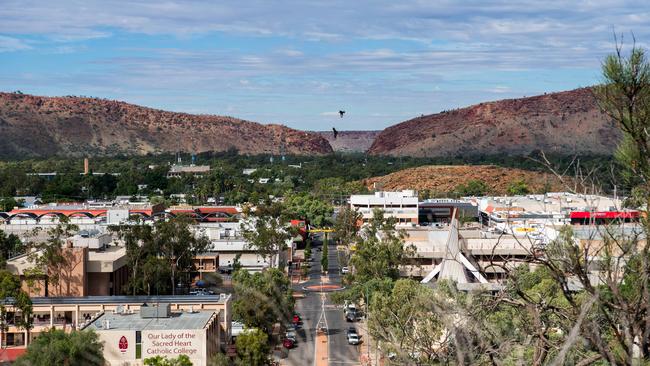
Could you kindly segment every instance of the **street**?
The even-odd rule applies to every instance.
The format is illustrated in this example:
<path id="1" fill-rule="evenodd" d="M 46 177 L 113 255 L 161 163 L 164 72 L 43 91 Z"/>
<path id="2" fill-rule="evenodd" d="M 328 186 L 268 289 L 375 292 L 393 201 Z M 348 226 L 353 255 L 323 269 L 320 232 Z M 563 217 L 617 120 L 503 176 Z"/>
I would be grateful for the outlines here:
<path id="1" fill-rule="evenodd" d="M 304 298 L 296 299 L 296 310 L 303 318 L 302 328 L 298 332 L 298 346 L 290 351 L 288 358 L 284 360 L 283 364 L 295 366 L 323 364 L 334 365 L 359 365 L 359 347 L 363 346 L 363 342 L 360 346 L 354 346 L 347 343 L 346 329 L 356 324 L 346 322 L 342 308 L 330 302 L 329 293 L 325 293 L 324 303 L 318 291 L 306 291 L 302 288 L 324 284 L 331 285 L 341 285 L 341 279 L 336 246 L 331 243 L 328 247 L 328 276 L 321 278 L 320 263 L 322 252 L 315 249 L 320 248 L 323 243 L 319 240 L 314 240 L 312 245 L 313 259 L 308 281 L 298 285 L 294 285 L 294 291 L 306 294 Z M 326 360 L 317 360 L 315 355 L 316 351 L 315 342 L 318 322 L 323 312 L 328 328 L 328 356 Z"/>

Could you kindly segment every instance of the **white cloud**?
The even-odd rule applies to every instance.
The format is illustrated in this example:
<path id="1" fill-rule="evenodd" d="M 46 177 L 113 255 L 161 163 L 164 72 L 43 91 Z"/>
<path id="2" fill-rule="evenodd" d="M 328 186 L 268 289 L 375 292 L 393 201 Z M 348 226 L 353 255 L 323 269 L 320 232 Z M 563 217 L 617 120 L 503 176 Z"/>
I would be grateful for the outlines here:
<path id="1" fill-rule="evenodd" d="M 0 52 L 9 52 L 32 49 L 32 47 L 23 41 L 19 39 L 0 35 Z"/>
<path id="2" fill-rule="evenodd" d="M 335 116 L 339 116 L 339 112 L 337 111 L 327 111 L 329 112 L 324 112 L 320 113 L 320 116 L 328 117 Z"/>
<path id="3" fill-rule="evenodd" d="M 511 92 L 513 90 L 509 87 L 507 86 L 497 85 L 499 86 L 494 86 L 496 87 L 486 89 L 487 92 L 494 93 L 498 94 Z"/>

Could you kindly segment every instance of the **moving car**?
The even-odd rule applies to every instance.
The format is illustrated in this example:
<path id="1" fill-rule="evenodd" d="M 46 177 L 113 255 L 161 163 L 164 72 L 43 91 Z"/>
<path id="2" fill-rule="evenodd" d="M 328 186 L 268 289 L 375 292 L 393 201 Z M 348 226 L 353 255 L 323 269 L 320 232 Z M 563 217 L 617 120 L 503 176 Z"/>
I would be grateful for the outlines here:
<path id="1" fill-rule="evenodd" d="M 352 345 L 356 345 L 360 344 L 360 337 L 356 333 L 354 334 L 348 334 L 347 337 L 348 344 Z"/>

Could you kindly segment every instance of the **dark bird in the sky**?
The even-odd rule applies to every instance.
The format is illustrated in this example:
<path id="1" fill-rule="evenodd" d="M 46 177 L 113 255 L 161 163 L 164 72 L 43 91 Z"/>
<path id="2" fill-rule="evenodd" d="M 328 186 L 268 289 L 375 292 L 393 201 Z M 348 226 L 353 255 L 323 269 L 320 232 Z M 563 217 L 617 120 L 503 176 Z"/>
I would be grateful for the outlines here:
<path id="1" fill-rule="evenodd" d="M 338 135 L 338 132 L 334 127 L 332 128 L 333 132 L 334 139 L 336 139 Z"/>
<path id="2" fill-rule="evenodd" d="M 343 118 L 343 116 L 345 113 L 345 111 L 341 110 L 339 112 L 341 118 Z"/>

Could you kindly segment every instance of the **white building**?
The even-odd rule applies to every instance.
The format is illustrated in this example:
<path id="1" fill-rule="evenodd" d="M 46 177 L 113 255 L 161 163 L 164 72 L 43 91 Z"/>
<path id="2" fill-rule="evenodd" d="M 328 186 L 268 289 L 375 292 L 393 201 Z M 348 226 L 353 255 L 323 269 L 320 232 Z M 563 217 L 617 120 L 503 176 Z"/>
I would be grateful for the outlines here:
<path id="1" fill-rule="evenodd" d="M 393 217 L 397 219 L 398 223 L 407 224 L 418 224 L 419 207 L 417 192 L 413 190 L 405 190 L 394 192 L 377 192 L 367 195 L 352 195 L 350 198 L 350 207 L 357 210 L 363 215 L 363 221 L 368 221 L 373 215 L 373 210 L 376 209 L 383 211 L 385 217 Z"/>
<path id="2" fill-rule="evenodd" d="M 248 242 L 243 236 L 240 222 L 223 222 L 221 223 L 200 223 L 196 228 L 198 234 L 203 235 L 210 240 L 210 244 L 206 251 L 218 253 L 219 259 L 219 269 L 224 270 L 232 269 L 237 257 L 240 265 L 245 269 L 252 271 L 259 271 L 265 268 L 278 265 L 278 261 L 285 262 L 290 258 L 290 252 L 283 252 L 279 259 L 277 255 L 272 258 L 264 258 L 258 254 L 254 248 L 251 248 Z"/>

